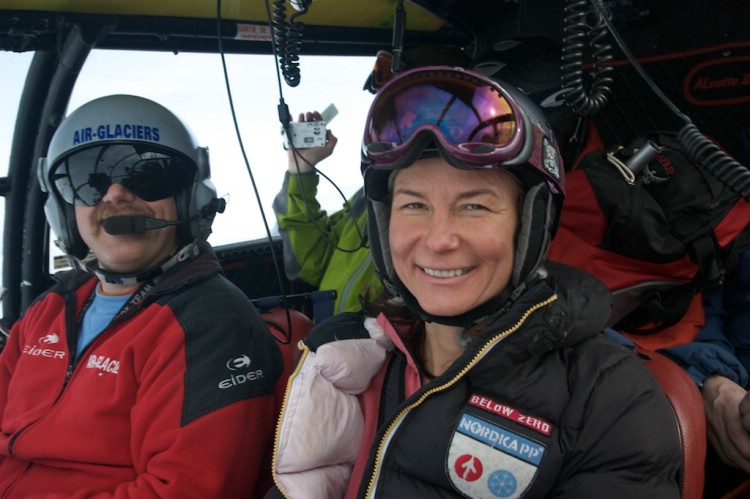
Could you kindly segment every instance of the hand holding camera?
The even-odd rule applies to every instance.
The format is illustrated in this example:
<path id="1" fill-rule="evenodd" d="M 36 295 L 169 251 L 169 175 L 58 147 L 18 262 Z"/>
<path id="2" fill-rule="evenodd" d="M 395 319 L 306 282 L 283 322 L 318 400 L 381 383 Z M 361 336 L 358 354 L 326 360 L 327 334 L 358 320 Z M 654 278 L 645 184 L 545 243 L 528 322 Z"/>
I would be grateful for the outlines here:
<path id="1" fill-rule="evenodd" d="M 306 173 L 314 170 L 315 165 L 332 154 L 338 139 L 326 128 L 326 124 L 330 122 L 337 113 L 336 107 L 332 104 L 322 113 L 315 111 L 300 114 L 297 122 L 290 123 L 291 147 L 287 135 L 282 128 L 282 134 L 284 138 L 284 146 L 288 153 L 289 162 L 287 170 L 291 173 Z"/>
<path id="2" fill-rule="evenodd" d="M 325 146 L 326 140 L 326 123 L 323 121 L 300 121 L 290 123 L 290 129 L 291 141 L 294 148 L 298 149 L 316 147 L 321 147 Z M 282 134 L 284 141 L 284 148 L 289 150 L 289 136 L 282 127 Z"/>

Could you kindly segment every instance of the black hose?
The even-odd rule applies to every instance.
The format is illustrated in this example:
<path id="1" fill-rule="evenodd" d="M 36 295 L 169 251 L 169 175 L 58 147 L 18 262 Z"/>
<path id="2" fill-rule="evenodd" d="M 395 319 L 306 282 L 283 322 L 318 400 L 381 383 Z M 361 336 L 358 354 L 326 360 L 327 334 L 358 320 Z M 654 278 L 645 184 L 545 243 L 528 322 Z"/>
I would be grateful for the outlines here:
<path id="1" fill-rule="evenodd" d="M 702 165 L 719 180 L 746 200 L 750 201 L 750 170 L 741 164 L 721 149 L 701 132 L 694 124 L 688 122 L 678 133 L 677 138 L 688 153 L 695 161 Z"/>

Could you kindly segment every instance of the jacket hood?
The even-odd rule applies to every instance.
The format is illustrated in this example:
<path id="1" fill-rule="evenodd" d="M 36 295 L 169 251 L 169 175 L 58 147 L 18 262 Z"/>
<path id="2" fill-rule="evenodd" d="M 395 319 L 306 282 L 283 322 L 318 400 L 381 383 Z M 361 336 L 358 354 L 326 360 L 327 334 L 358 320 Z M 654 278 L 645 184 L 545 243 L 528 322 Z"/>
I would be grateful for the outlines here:
<path id="1" fill-rule="evenodd" d="M 514 364 L 529 357 L 572 346 L 582 341 L 598 336 L 606 325 L 612 306 L 611 293 L 601 281 L 586 272 L 558 263 L 547 263 L 548 275 L 517 298 L 512 307 L 487 326 L 462 354 L 466 361 L 478 355 L 482 355 L 486 344 L 498 336 L 508 332 L 513 333 L 502 339 L 501 353 L 492 354 L 492 364 Z M 453 366 L 461 366 L 463 362 L 457 362 Z M 449 377 L 453 373 L 445 372 Z"/>
<path id="2" fill-rule="evenodd" d="M 547 283 L 558 296 L 558 301 L 551 305 L 550 310 L 559 311 L 560 316 L 566 318 L 558 323 L 547 323 L 550 335 L 559 337 L 562 341 L 562 346 L 571 346 L 585 339 L 598 335 L 606 325 L 611 313 L 613 302 L 612 296 L 605 284 L 593 275 L 573 267 L 558 263 L 549 262 L 547 266 L 550 273 Z"/>

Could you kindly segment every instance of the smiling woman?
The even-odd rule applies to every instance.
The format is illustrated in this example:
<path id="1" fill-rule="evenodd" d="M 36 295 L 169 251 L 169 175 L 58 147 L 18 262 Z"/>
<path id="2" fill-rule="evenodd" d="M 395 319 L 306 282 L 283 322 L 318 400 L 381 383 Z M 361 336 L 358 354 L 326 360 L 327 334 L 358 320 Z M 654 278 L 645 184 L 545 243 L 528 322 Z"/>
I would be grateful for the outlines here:
<path id="1" fill-rule="evenodd" d="M 532 101 L 509 85 L 461 68 L 425 67 L 400 73 L 378 91 L 368 116 L 362 158 L 371 252 L 381 277 L 394 295 L 365 302 L 364 314 L 340 314 L 317 325 L 300 345 L 300 359 L 289 379 L 275 442 L 274 469 L 276 484 L 286 497 L 413 497 L 424 495 L 448 497 L 599 497 L 605 494 L 658 498 L 677 497 L 680 448 L 679 432 L 669 403 L 637 355 L 600 334 L 609 314 L 609 297 L 603 284 L 584 272 L 547 262 L 548 243 L 555 231 L 564 194 L 562 160 L 552 129 Z M 391 149 L 379 148 L 384 115 L 410 118 L 393 122 L 399 133 L 389 134 Z M 453 101 L 473 108 L 448 128 L 441 126 Z M 507 123 L 476 139 L 477 116 L 491 121 Z M 493 94 L 491 101 L 475 97 Z"/>
<path id="2" fill-rule="evenodd" d="M 438 158 L 426 158 L 394 175 L 389 244 L 394 268 L 404 286 L 409 289 L 424 311 L 433 316 L 454 316 L 479 306 L 494 296 L 510 282 L 513 265 L 513 247 L 519 214 L 518 203 L 521 196 L 519 183 L 507 172 L 495 170 L 460 170 L 447 164 Z M 455 251 L 459 246 L 463 247 L 462 251 Z"/>

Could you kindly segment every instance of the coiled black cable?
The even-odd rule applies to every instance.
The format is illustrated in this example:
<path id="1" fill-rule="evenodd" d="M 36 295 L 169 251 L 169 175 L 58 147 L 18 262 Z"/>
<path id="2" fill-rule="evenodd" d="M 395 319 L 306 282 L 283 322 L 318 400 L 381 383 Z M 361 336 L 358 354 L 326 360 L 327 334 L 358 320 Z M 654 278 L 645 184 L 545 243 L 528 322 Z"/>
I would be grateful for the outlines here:
<path id="1" fill-rule="evenodd" d="M 680 110 L 656 85 L 648 75 L 627 46 L 609 19 L 606 8 L 600 0 L 592 0 L 592 4 L 622 51 L 635 70 L 663 103 L 679 118 L 686 123 L 679 131 L 677 135 L 678 140 L 688 153 L 695 161 L 703 166 L 720 181 L 733 191 L 750 202 L 750 170 L 730 156 L 707 137 L 693 124 L 689 117 Z"/>
<path id="2" fill-rule="evenodd" d="M 600 15 L 591 12 L 588 0 L 568 0 L 565 8 L 563 45 L 562 52 L 562 86 L 566 103 L 573 111 L 581 116 L 589 116 L 598 112 L 607 102 L 611 94 L 610 86 L 614 80 L 608 75 L 614 70 L 611 66 L 604 66 L 603 63 L 612 60 L 611 46 L 602 41 L 607 36 L 606 27 Z M 591 81 L 587 91 L 584 80 L 583 64 L 588 40 L 591 52 L 592 62 Z M 593 23 L 587 23 L 587 18 L 594 21 Z"/>
<path id="3" fill-rule="evenodd" d="M 284 79 L 289 86 L 296 87 L 301 82 L 301 73 L 299 65 L 299 54 L 301 53 L 304 24 L 295 19 L 306 13 L 309 2 L 300 2 L 301 10 L 290 17 L 287 22 L 285 0 L 273 0 L 273 11 L 272 28 L 274 40 L 274 47 Z"/>
<path id="4" fill-rule="evenodd" d="M 703 165 L 719 180 L 737 194 L 750 202 L 750 170 L 722 150 L 713 142 L 698 130 L 694 124 L 689 123 L 678 131 L 677 138 L 688 153 L 696 162 Z"/>

